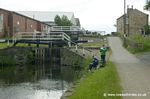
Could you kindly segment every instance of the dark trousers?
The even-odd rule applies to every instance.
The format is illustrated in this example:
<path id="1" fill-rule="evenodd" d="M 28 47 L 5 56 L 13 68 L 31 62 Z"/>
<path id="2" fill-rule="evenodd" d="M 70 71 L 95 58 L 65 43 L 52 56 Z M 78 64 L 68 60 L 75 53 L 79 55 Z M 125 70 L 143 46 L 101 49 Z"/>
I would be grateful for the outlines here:
<path id="1" fill-rule="evenodd" d="M 102 64 L 105 64 L 106 63 L 105 56 L 107 55 L 101 55 Z"/>
<path id="2" fill-rule="evenodd" d="M 89 69 L 90 71 L 93 67 L 93 64 L 91 62 L 89 65 Z"/>

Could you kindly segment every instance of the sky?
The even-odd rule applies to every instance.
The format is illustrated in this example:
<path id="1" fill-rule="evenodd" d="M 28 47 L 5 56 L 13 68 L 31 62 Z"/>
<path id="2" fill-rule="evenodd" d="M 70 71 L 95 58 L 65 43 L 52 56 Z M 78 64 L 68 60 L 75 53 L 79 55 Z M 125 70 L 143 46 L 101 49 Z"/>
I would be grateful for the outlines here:
<path id="1" fill-rule="evenodd" d="M 1 8 L 13 11 L 57 11 L 70 12 L 74 12 L 75 17 L 79 18 L 81 23 L 81 26 L 87 30 L 104 31 L 107 33 L 115 32 L 116 31 L 116 27 L 114 26 L 116 23 L 116 19 L 122 15 L 123 15 L 124 11 L 124 0 L 0 0 L 0 8 Z M 130 8 L 133 4 L 133 8 L 140 9 L 138 10 L 143 11 L 143 9 L 144 3 L 145 5 L 146 0 L 126 0 L 126 5 L 129 5 Z M 145 13 L 149 14 L 150 12 L 146 11 L 144 11 Z"/>

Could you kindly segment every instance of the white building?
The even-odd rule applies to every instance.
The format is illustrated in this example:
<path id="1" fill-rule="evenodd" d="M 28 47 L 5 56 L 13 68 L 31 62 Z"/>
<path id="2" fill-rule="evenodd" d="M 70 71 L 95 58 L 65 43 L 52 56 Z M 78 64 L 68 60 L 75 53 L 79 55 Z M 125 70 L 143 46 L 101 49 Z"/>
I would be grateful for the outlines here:
<path id="1" fill-rule="evenodd" d="M 18 13 L 22 14 L 29 17 L 33 18 L 42 22 L 45 22 L 49 24 L 50 25 L 55 25 L 54 20 L 56 15 L 59 15 L 61 17 L 64 15 L 68 17 L 68 18 L 72 23 L 75 27 L 77 25 L 75 17 L 73 12 L 56 12 L 42 11 L 18 11 Z"/>

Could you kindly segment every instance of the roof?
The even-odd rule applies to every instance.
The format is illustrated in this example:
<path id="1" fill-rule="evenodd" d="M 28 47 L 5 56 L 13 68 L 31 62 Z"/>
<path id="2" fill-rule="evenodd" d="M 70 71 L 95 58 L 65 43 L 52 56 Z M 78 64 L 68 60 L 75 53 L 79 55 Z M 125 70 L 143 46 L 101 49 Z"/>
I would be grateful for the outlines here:
<path id="1" fill-rule="evenodd" d="M 33 18 L 20 13 L 19 12 L 11 11 L 4 9 L 0 8 L 0 10 L 2 10 L 6 12 L 12 13 L 23 17 L 28 19 L 36 21 L 46 25 L 50 25 L 45 23 L 46 22 L 41 22 L 40 20 L 34 19 Z"/>
<path id="2" fill-rule="evenodd" d="M 116 19 L 118 20 L 124 17 L 124 15 L 123 15 L 118 18 Z"/>
<path id="3" fill-rule="evenodd" d="M 138 12 L 146 15 L 149 15 L 137 9 L 130 9 L 128 10 L 133 10 L 138 11 Z"/>
<path id="4" fill-rule="evenodd" d="M 73 16 L 74 18 L 74 13 L 72 12 L 56 12 L 42 11 L 16 11 L 19 13 L 24 15 L 35 19 L 43 22 L 44 20 L 44 22 L 49 21 L 55 22 L 54 21 L 54 19 L 56 15 L 57 15 L 61 16 L 66 15 L 70 21 L 72 18 Z"/>
<path id="5" fill-rule="evenodd" d="M 137 9 L 129 8 L 127 10 L 127 14 L 129 11 L 138 11 L 136 12 L 141 13 L 145 15 L 149 15 Z M 123 17 L 124 17 L 124 13 L 123 15 L 116 19 L 118 20 Z"/>

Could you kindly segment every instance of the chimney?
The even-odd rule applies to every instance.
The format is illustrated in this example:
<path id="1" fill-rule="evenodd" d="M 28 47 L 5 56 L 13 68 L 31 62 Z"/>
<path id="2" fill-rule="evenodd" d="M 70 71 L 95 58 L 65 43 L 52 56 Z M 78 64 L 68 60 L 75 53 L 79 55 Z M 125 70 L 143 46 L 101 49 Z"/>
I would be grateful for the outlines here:
<path id="1" fill-rule="evenodd" d="M 127 5 L 127 10 L 129 7 L 129 5 Z"/>
<path id="2" fill-rule="evenodd" d="M 133 4 L 131 8 L 133 11 Z"/>

